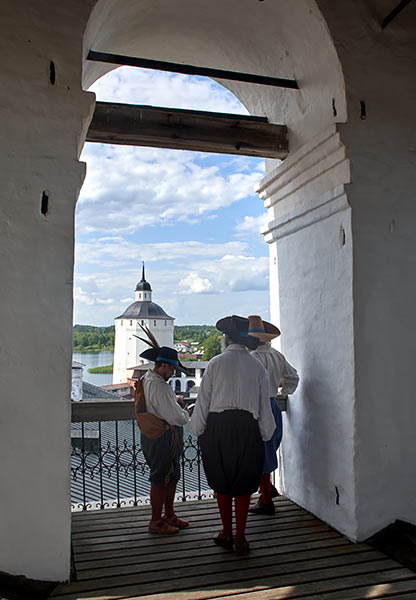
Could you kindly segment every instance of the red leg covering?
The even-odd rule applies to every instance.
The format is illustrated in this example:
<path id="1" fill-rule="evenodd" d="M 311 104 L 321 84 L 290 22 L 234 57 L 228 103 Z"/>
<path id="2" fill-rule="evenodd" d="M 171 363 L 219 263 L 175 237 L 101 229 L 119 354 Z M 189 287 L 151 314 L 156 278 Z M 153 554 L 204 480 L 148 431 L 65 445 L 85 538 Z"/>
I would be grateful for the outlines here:
<path id="1" fill-rule="evenodd" d="M 217 502 L 223 526 L 223 531 L 224 535 L 232 535 L 232 496 L 228 494 L 217 493 Z"/>
<path id="2" fill-rule="evenodd" d="M 260 485 L 261 499 L 263 503 L 264 504 L 268 504 L 272 502 L 271 489 L 271 483 L 270 474 L 262 474 Z"/>
<path id="3" fill-rule="evenodd" d="M 150 497 L 152 512 L 152 521 L 157 521 L 161 519 L 163 505 L 165 500 L 165 488 L 162 488 L 151 483 L 150 492 Z"/>
<path id="4" fill-rule="evenodd" d="M 174 502 L 176 491 L 176 483 L 171 483 L 166 486 L 165 491 L 165 513 L 167 518 L 173 517 L 174 513 Z"/>
<path id="5" fill-rule="evenodd" d="M 245 539 L 245 531 L 248 512 L 250 500 L 250 494 L 245 494 L 247 495 L 236 496 L 235 499 L 236 531 L 236 540 L 242 541 L 241 540 Z"/>

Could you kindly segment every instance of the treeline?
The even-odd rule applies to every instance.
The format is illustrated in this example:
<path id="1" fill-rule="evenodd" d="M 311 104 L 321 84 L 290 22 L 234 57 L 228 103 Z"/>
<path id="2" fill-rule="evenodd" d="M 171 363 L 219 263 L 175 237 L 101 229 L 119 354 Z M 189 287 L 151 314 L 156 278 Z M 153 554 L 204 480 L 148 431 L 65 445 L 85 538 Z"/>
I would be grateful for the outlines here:
<path id="1" fill-rule="evenodd" d="M 101 327 L 86 325 L 77 325 L 73 326 L 73 351 L 79 351 L 114 350 L 115 326 Z M 174 341 L 181 341 L 185 340 L 189 342 L 195 341 L 201 344 L 215 332 L 217 331 L 213 325 L 191 325 L 189 326 L 174 326 Z"/>
<path id="2" fill-rule="evenodd" d="M 216 329 L 214 325 L 191 325 L 187 326 L 174 326 L 174 338 L 175 342 L 183 341 L 203 343 Z"/>
<path id="3" fill-rule="evenodd" d="M 85 325 L 75 325 L 73 328 L 73 351 L 86 351 L 109 350 L 114 350 L 115 326 L 100 327 Z"/>

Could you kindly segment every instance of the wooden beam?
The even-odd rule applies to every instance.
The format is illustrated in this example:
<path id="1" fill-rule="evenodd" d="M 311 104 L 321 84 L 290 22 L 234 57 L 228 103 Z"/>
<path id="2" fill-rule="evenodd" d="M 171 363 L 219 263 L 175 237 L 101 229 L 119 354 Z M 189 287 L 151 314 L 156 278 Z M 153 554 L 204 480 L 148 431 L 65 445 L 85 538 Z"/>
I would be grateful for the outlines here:
<path id="1" fill-rule="evenodd" d="M 154 147 L 251 156 L 284 159 L 288 153 L 287 128 L 283 125 L 269 124 L 265 118 L 187 110 L 102 102 L 97 102 L 91 124 L 87 133 L 86 141 L 92 142 Z"/>
<path id="2" fill-rule="evenodd" d="M 215 79 L 232 80 L 255 84 L 293 89 L 299 89 L 296 80 L 283 78 L 231 71 L 206 67 L 201 67 L 193 65 L 156 60 L 115 54 L 90 50 L 87 56 L 87 60 L 113 64 L 137 67 L 200 76 L 206 76 Z"/>

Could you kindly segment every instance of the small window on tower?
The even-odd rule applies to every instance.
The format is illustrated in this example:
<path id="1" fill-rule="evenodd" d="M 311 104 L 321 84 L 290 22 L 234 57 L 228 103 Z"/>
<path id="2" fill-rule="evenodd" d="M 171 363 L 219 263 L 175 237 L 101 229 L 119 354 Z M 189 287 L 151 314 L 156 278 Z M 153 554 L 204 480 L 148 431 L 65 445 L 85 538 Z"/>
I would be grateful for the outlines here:
<path id="1" fill-rule="evenodd" d="M 130 325 L 131 327 L 133 323 L 131 319 L 130 321 Z"/>
<path id="2" fill-rule="evenodd" d="M 165 326 L 167 326 L 167 321 L 165 319 Z"/>
<path id="3" fill-rule="evenodd" d="M 141 325 L 144 325 L 144 320 L 142 320 L 141 323 Z"/>
<path id="4" fill-rule="evenodd" d="M 156 320 L 154 320 L 154 327 L 156 327 Z"/>
<path id="5" fill-rule="evenodd" d="M 121 326 L 123 326 L 123 320 L 121 320 Z"/>

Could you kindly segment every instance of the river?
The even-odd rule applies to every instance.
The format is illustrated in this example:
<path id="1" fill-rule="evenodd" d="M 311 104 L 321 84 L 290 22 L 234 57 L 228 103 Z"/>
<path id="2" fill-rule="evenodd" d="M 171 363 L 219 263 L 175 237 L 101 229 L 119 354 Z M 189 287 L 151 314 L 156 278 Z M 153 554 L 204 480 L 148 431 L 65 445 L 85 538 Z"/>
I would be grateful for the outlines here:
<path id="1" fill-rule="evenodd" d="M 111 365 L 113 362 L 113 351 L 101 351 L 99 352 L 73 352 L 73 358 L 74 360 L 83 364 L 84 365 L 83 376 L 83 380 L 89 383 L 100 386 L 112 384 L 112 374 L 93 373 L 89 373 L 88 369 L 93 367 Z"/>

